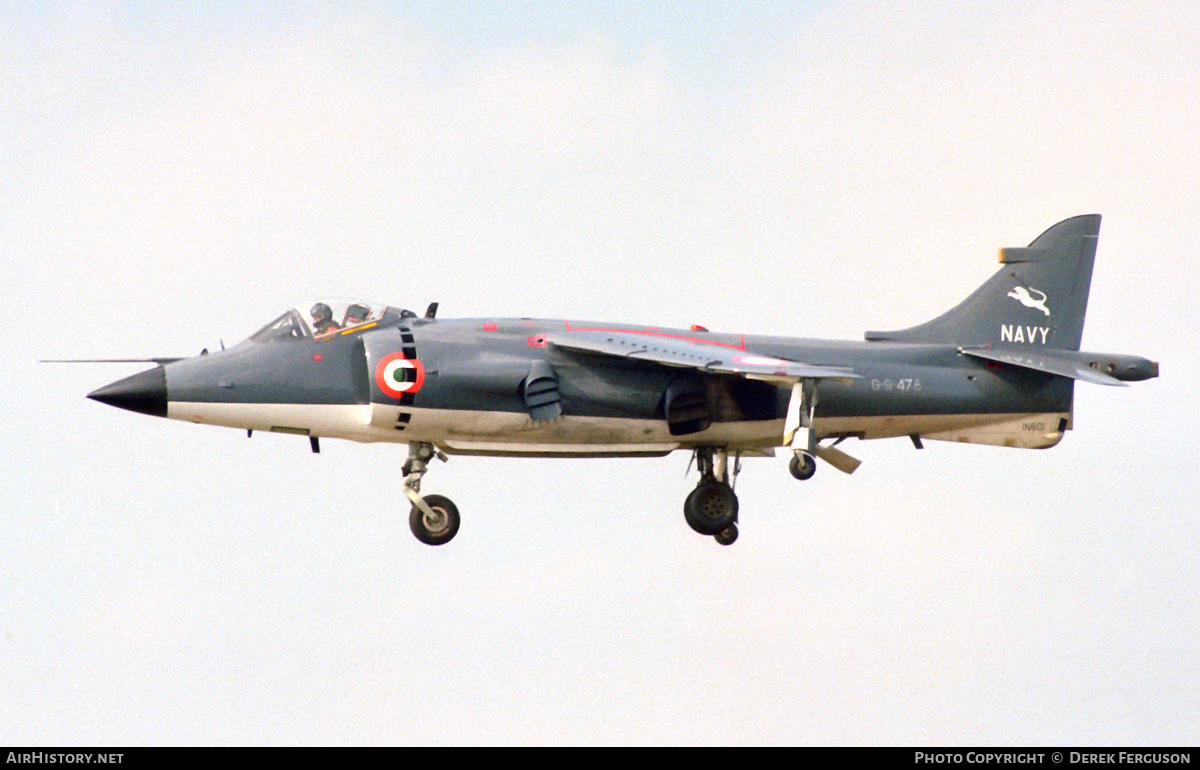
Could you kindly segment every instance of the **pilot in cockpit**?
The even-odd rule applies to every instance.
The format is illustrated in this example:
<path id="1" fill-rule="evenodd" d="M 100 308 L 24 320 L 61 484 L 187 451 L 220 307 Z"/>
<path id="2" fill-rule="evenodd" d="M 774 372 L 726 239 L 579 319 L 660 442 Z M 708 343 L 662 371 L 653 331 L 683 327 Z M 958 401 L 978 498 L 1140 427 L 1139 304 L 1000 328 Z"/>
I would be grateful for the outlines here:
<path id="1" fill-rule="evenodd" d="M 331 307 L 324 303 L 318 302 L 311 308 L 310 313 L 312 317 L 315 332 L 318 336 L 339 330 L 341 327 L 333 320 Z"/>

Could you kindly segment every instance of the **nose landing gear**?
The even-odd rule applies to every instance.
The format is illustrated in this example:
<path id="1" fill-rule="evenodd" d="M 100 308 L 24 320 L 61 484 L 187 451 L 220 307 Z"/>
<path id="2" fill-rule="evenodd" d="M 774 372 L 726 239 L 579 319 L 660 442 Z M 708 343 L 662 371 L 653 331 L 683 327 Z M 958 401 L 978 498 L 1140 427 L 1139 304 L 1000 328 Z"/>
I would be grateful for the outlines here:
<path id="1" fill-rule="evenodd" d="M 412 503 L 409 518 L 410 529 L 418 540 L 428 545 L 441 545 L 450 541 L 459 530 L 460 520 L 458 509 L 452 501 L 441 495 L 419 495 L 420 480 L 427 471 L 427 464 L 434 456 L 445 462 L 448 458 L 431 444 L 423 442 L 412 442 L 409 446 L 409 456 L 403 467 L 405 476 L 403 484 L 405 494 Z"/>
<path id="2" fill-rule="evenodd" d="M 695 457 L 701 480 L 685 500 L 684 511 L 686 521 L 693 530 L 702 535 L 711 536 L 722 545 L 731 545 L 738 537 L 737 519 L 738 511 L 738 501 L 731 484 L 731 475 L 734 479 L 740 469 L 740 461 L 736 456 L 732 474 L 729 473 L 727 450 L 708 447 L 700 447 L 695 450 Z"/>

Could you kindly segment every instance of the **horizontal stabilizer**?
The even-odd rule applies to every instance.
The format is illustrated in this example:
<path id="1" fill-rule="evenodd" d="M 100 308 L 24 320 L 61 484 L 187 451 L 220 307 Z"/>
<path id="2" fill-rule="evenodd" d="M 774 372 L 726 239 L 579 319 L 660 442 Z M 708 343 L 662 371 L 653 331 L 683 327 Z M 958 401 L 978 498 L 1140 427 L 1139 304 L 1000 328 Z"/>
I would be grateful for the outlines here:
<path id="1" fill-rule="evenodd" d="M 977 349 L 969 349 L 963 348 L 962 353 L 973 357 L 1011 365 L 1033 370 L 1107 386 L 1126 386 L 1123 381 L 1095 369 L 1085 361 L 1079 358 L 1080 354 L 1067 351 L 1044 351 Z"/>

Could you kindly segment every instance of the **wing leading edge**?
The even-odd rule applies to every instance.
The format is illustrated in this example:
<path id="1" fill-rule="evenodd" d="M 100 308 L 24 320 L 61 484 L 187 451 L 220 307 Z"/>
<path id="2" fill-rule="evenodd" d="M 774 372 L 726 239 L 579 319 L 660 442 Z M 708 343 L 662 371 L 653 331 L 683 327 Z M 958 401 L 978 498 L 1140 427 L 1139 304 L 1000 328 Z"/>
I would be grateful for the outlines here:
<path id="1" fill-rule="evenodd" d="M 698 339 L 656 334 L 650 335 L 624 331 L 589 330 L 550 333 L 545 336 L 548 343 L 560 348 L 588 353 L 656 363 L 665 366 L 691 368 L 710 373 L 730 375 L 785 384 L 805 380 L 830 379 L 846 381 L 859 378 L 851 368 L 810 364 L 760 354 L 737 347 L 716 344 Z"/>

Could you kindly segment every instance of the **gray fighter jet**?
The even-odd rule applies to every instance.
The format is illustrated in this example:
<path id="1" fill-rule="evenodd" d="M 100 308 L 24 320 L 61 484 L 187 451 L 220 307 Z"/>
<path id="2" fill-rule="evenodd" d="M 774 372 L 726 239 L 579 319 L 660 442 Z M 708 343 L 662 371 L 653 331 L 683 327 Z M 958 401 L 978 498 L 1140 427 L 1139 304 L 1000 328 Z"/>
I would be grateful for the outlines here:
<path id="1" fill-rule="evenodd" d="M 439 319 L 435 302 L 422 316 L 396 307 L 360 301 L 322 301 L 286 312 L 236 347 L 184 359 L 147 359 L 157 366 L 92 392 L 88 398 L 133 411 L 190 422 L 308 436 L 315 452 L 321 437 L 408 444 L 403 487 L 411 502 L 410 527 L 419 541 L 436 546 L 452 540 L 460 525 L 459 511 L 448 498 L 419 491 L 431 460 L 453 454 L 553 457 L 662 456 L 676 450 L 692 451 L 700 479 L 683 506 L 691 528 L 727 546 L 737 538 L 738 502 L 732 486 L 744 457 L 773 455 L 781 446 L 793 454 L 789 470 L 799 480 L 813 476 L 818 458 L 849 474 L 860 464 L 836 446 L 848 439 L 908 438 L 919 450 L 926 439 L 1026 448 L 1053 447 L 1071 427 L 1074 381 L 1116 386 L 1158 376 L 1158 364 L 1138 356 L 1079 352 L 1101 216 L 1070 218 L 1050 228 L 1027 247 L 1000 250 L 1001 269 L 958 306 L 925 324 L 895 332 L 867 332 L 862 342 L 758 336 L 608 323 L 522 318 Z"/>

